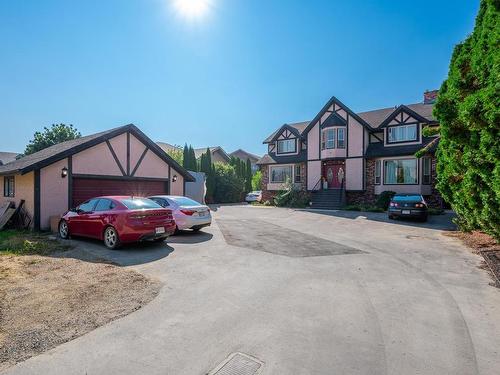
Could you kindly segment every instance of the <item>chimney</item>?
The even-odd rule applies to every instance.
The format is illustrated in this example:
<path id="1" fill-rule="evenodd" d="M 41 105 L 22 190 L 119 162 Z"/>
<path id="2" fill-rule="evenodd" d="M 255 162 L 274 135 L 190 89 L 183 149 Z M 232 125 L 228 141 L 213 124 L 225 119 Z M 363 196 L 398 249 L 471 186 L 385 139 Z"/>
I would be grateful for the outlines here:
<path id="1" fill-rule="evenodd" d="M 426 90 L 424 93 L 424 104 L 434 104 L 436 101 L 438 95 L 438 91 L 440 90 L 430 90 L 432 91 Z"/>

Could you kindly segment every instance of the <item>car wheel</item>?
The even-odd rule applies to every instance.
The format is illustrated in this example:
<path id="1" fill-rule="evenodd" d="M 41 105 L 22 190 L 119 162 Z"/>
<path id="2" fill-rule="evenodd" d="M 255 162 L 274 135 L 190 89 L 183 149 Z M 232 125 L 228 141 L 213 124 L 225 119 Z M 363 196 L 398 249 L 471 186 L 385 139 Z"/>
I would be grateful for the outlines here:
<path id="1" fill-rule="evenodd" d="M 68 239 L 69 237 L 69 229 L 68 224 L 65 220 L 61 220 L 59 224 L 59 229 L 58 229 L 60 237 L 63 239 Z"/>
<path id="2" fill-rule="evenodd" d="M 119 237 L 117 232 L 115 228 L 111 227 L 107 227 L 105 230 L 104 235 L 104 242 L 105 246 L 109 249 L 117 249 L 120 245 Z"/>

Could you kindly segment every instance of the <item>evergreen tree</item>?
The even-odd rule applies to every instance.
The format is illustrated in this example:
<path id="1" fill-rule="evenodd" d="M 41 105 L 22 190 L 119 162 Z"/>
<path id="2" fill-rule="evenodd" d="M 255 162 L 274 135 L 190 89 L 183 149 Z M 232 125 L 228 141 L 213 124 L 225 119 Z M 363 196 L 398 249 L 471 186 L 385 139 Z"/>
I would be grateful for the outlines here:
<path id="1" fill-rule="evenodd" d="M 189 161 L 190 163 L 189 156 L 189 150 L 187 144 L 188 143 L 186 143 L 183 150 L 183 164 L 182 164 L 185 169 L 189 169 Z"/>
<path id="2" fill-rule="evenodd" d="M 251 191 L 252 189 L 252 172 L 251 163 L 250 159 L 247 159 L 246 164 L 246 168 L 245 185 L 245 189 L 247 193 Z"/>
<path id="3" fill-rule="evenodd" d="M 465 41 L 457 45 L 453 53 L 447 79 L 441 86 L 434 112 L 440 124 L 440 141 L 437 153 L 438 190 L 452 206 L 458 216 L 457 222 L 462 230 L 480 229 L 500 239 L 500 61 L 500 0 L 481 0 L 480 7 L 473 32 Z"/>

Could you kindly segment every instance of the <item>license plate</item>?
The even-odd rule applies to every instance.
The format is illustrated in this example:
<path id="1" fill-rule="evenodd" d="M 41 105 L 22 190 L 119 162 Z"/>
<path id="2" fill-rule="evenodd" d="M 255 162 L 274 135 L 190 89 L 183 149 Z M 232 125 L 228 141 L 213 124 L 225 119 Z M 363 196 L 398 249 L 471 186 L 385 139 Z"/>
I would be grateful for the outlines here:
<path id="1" fill-rule="evenodd" d="M 157 227 L 155 231 L 156 231 L 156 234 L 161 234 L 165 233 L 165 228 L 163 227 Z"/>
<path id="2" fill-rule="evenodd" d="M 410 210 L 402 210 L 402 214 L 404 215 L 408 215 L 412 213 L 411 212 Z"/>

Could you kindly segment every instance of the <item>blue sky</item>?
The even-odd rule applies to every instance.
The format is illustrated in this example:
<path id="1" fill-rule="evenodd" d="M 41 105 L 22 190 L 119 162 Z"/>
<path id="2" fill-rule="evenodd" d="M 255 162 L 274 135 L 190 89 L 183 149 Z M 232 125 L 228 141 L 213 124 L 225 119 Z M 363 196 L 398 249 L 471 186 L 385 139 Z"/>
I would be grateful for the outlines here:
<path id="1" fill-rule="evenodd" d="M 439 87 L 446 75 L 453 46 L 465 38 L 472 30 L 479 2 L 475 0 L 364 1 L 310 0 L 214 0 L 208 13 L 195 19 L 186 19 L 173 10 L 172 0 L 90 0 L 82 1 L 30 0 L 22 1 L 0 0 L 0 151 L 22 151 L 35 131 L 53 123 L 73 123 L 84 135 L 130 123 L 136 124 L 154 140 L 178 144 L 190 143 L 197 147 L 220 145 L 230 152 L 240 147 L 261 155 L 266 151 L 261 141 L 276 128 L 285 123 L 312 119 L 333 94 L 356 111 L 360 111 L 421 101 L 423 91 Z"/>

